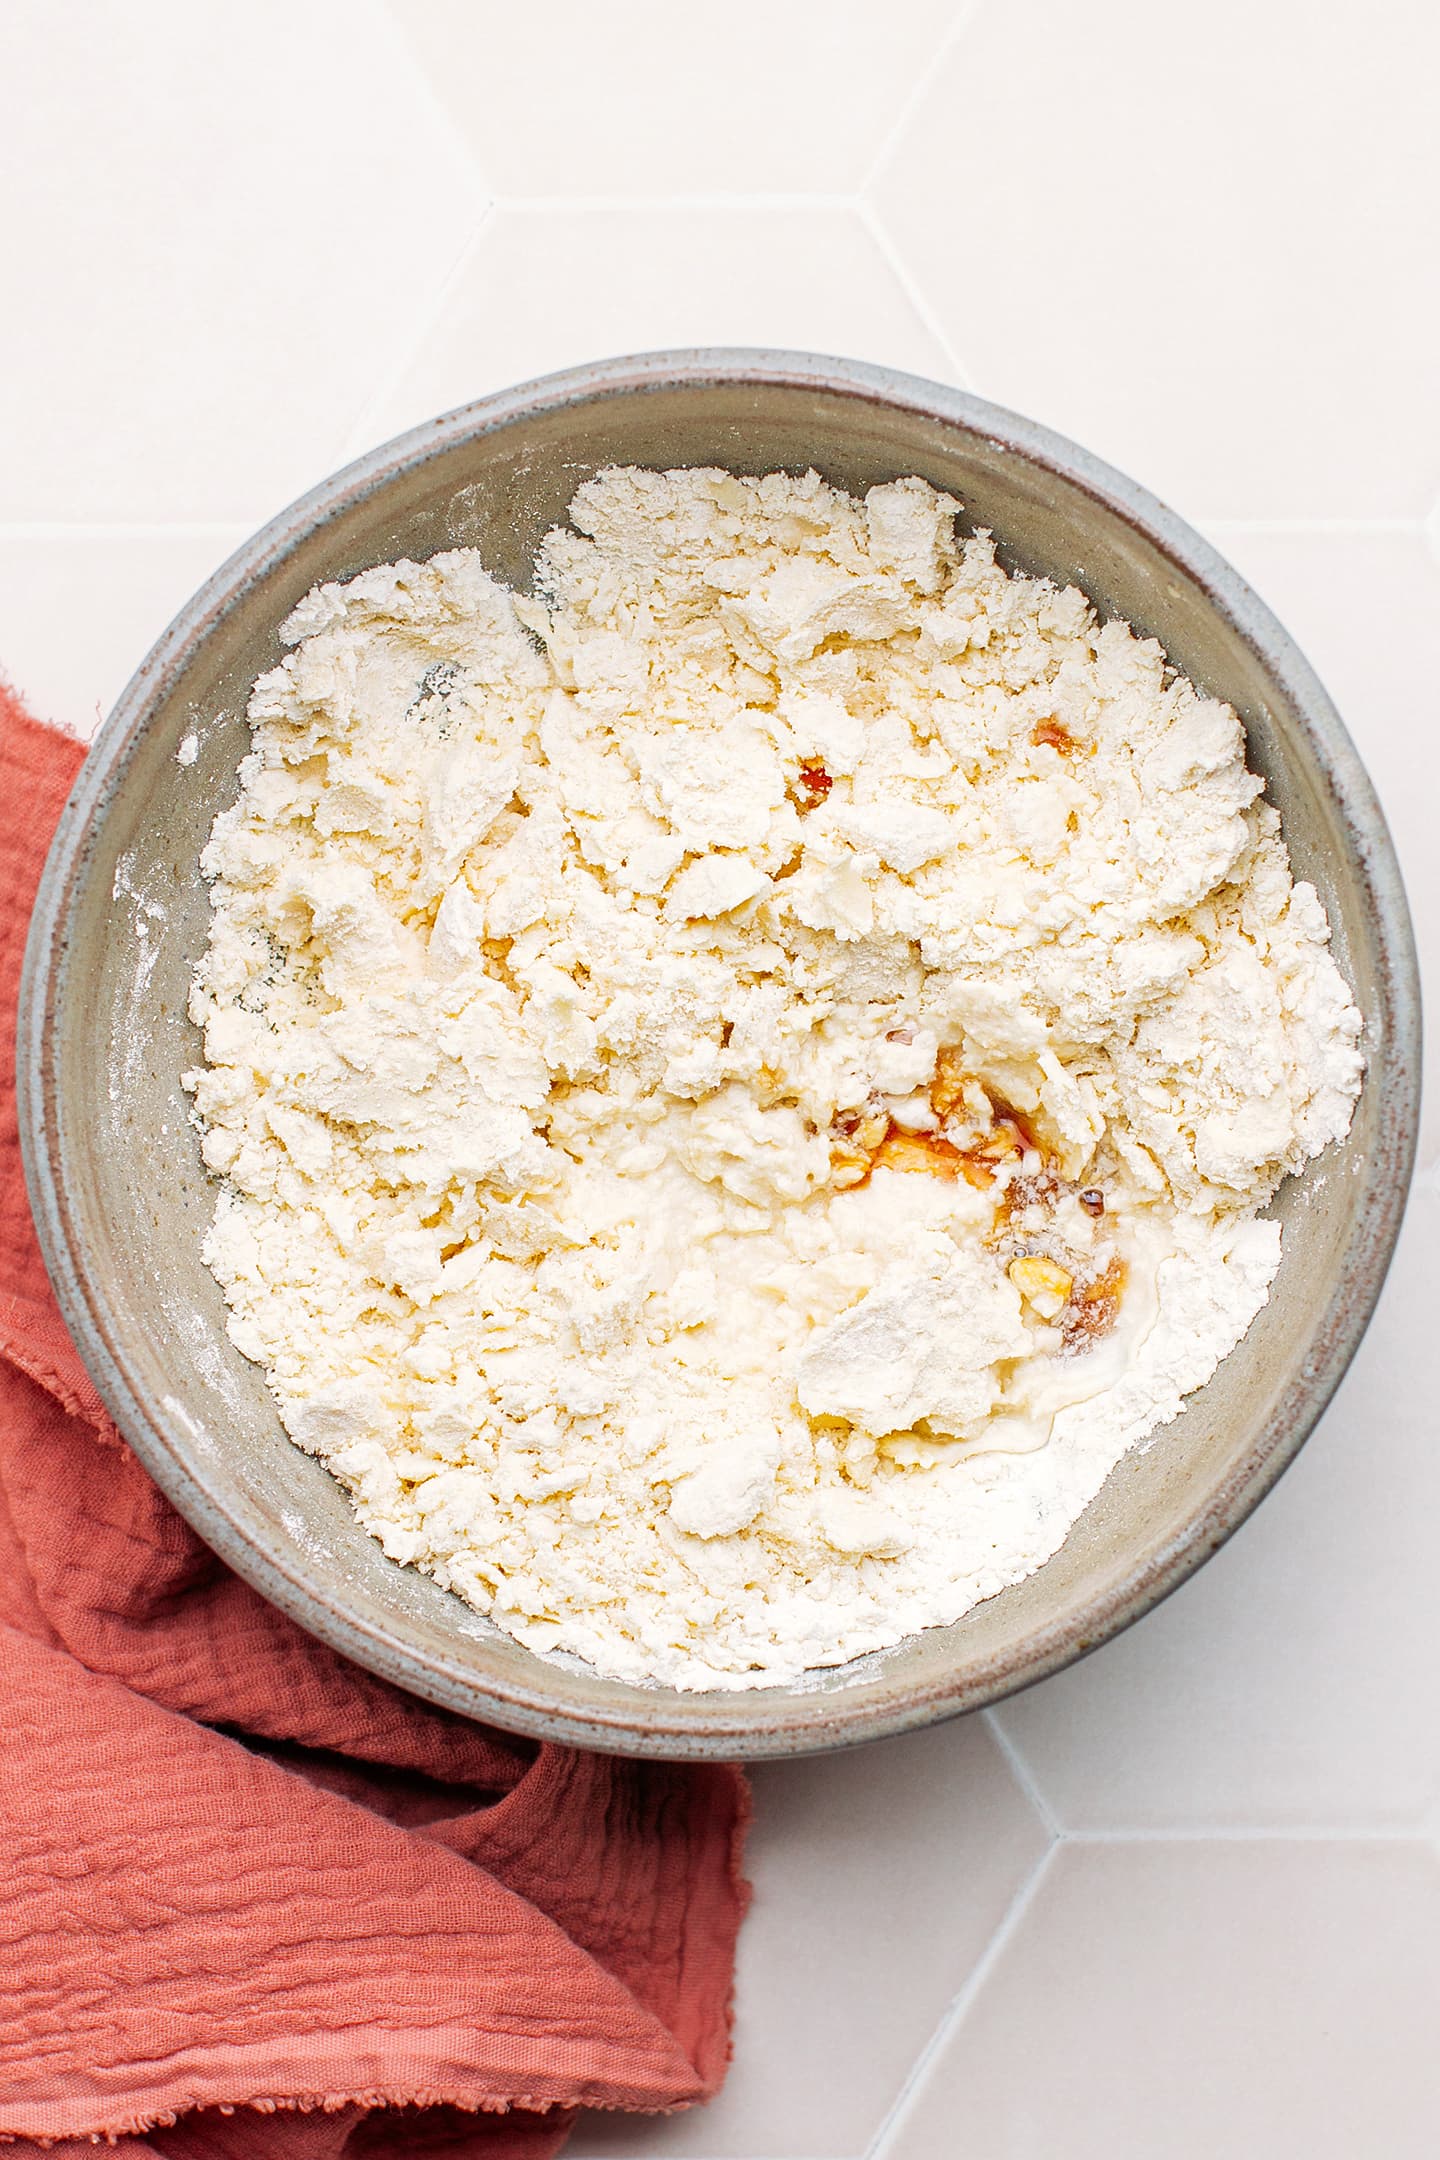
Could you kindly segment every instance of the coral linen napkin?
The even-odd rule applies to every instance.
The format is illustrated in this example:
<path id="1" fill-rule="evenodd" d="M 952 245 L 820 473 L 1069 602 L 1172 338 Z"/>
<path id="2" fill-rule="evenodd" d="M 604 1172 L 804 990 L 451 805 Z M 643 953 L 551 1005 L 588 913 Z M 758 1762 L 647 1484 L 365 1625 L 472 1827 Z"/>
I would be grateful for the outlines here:
<path id="1" fill-rule="evenodd" d="M 724 2075 L 733 1945 L 746 1894 L 738 1866 L 748 1801 L 738 1770 L 632 1764 L 509 1738 L 407 1697 L 314 1642 L 219 1563 L 153 1485 L 109 1421 L 62 1327 L 38 1253 L 21 1175 L 12 1077 L 17 983 L 29 911 L 50 834 L 84 751 L 38 724 L 0 687 L 0 1618 L 0 2138 L 68 2160 L 108 2136 L 124 2160 L 308 2160 L 429 2154 L 459 2160 L 538 2160 L 559 2150 L 576 2104 L 658 2110 L 707 2097 Z"/>

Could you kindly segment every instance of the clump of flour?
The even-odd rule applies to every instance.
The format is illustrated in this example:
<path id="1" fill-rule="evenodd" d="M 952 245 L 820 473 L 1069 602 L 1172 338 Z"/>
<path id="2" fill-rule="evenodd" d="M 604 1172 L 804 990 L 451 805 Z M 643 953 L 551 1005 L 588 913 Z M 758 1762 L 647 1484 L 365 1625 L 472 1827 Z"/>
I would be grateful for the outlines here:
<path id="1" fill-rule="evenodd" d="M 1279 1262 L 1279 1228 L 1257 1215 L 1283 1178 L 1346 1130 L 1360 1081 L 1359 1024 L 1312 887 L 1296 883 L 1232 710 L 1202 697 L 1123 622 L 1100 623 L 1082 594 L 1001 571 L 987 535 L 956 539 L 956 502 L 910 478 L 850 500 L 816 478 L 612 470 L 587 483 L 539 553 L 536 599 L 516 599 L 466 550 L 314 590 L 288 623 L 289 657 L 255 686 L 239 795 L 205 850 L 215 916 L 191 1001 L 207 1060 L 189 1079 L 221 1190 L 207 1248 L 240 1350 L 264 1366 L 291 1437 L 327 1462 L 391 1557 L 422 1567 L 536 1649 L 573 1652 L 610 1674 L 695 1688 L 777 1683 L 948 1621 L 1049 1558 L 1123 1452 L 1174 1415 L 1249 1327 Z"/>

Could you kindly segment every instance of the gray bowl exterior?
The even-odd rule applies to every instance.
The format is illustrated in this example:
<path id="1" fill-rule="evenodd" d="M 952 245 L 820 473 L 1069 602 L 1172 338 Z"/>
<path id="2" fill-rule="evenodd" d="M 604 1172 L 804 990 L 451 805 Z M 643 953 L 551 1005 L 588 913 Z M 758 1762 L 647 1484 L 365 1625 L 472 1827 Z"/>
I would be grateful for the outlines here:
<path id="1" fill-rule="evenodd" d="M 28 946 L 19 1058 L 26 1169 L 43 1250 L 67 1325 L 115 1420 L 161 1488 L 225 1561 L 318 1638 L 419 1696 L 523 1733 L 636 1755 L 752 1758 L 822 1750 L 918 1726 L 999 1699 L 1072 1661 L 1146 1612 L 1220 1546 L 1291 1461 L 1340 1379 L 1373 1310 L 1399 1226 L 1417 1130 L 1419 996 L 1407 909 L 1390 841 L 1367 776 L 1320 683 L 1273 617 L 1208 545 L 1143 490 L 1049 431 L 955 390 L 853 364 L 779 352 L 699 350 L 604 362 L 495 395 L 415 430 L 331 479 L 247 543 L 182 612 L 130 683 L 86 762 L 53 841 Z M 234 1350 L 200 1244 L 215 1201 L 179 1077 L 201 1054 L 186 1008 L 188 978 L 207 937 L 209 899 L 196 863 L 216 811 L 234 798 L 249 686 L 281 657 L 278 626 L 309 586 L 400 557 L 474 545 L 497 574 L 523 584 L 534 546 L 597 468 L 625 464 L 818 471 L 847 490 L 915 472 L 962 499 L 968 521 L 994 529 L 1007 564 L 1080 585 L 1098 604 L 1158 637 L 1177 666 L 1240 712 L 1300 876 L 1314 880 L 1334 926 L 1335 952 L 1365 1014 L 1368 1073 L 1351 1134 L 1279 1195 L 1285 1256 L 1270 1302 L 1238 1349 L 1150 1446 L 1125 1458 L 1053 1560 L 958 1623 L 791 1687 L 699 1694 L 629 1686 L 527 1651 L 419 1573 L 386 1560 L 327 1471 L 288 1442 L 258 1370 Z M 188 766 L 175 753 L 191 732 L 200 747 Z"/>

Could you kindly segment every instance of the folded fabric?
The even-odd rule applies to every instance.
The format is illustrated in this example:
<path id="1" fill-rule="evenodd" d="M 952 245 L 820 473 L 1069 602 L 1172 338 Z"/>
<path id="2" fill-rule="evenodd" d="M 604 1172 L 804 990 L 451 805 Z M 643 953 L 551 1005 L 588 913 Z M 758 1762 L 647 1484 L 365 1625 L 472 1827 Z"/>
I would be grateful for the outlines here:
<path id="1" fill-rule="evenodd" d="M 725 2073 L 734 1939 L 747 1895 L 738 1866 L 749 1804 L 738 1769 L 637 1764 L 514 1739 L 408 1697 L 313 1641 L 223 1566 L 163 1498 L 111 1424 L 59 1320 L 37 1248 L 21 1173 L 13 1082 L 16 994 L 28 918 L 45 850 L 84 750 L 32 720 L 0 685 L 0 1695 L 6 1727 L 0 1759 L 0 2138 L 69 2160 L 105 2137 L 125 2160 L 309 2160 L 426 2154 L 462 2160 L 541 2160 L 561 2146 L 577 2105 L 662 2110 L 707 2098 Z"/>

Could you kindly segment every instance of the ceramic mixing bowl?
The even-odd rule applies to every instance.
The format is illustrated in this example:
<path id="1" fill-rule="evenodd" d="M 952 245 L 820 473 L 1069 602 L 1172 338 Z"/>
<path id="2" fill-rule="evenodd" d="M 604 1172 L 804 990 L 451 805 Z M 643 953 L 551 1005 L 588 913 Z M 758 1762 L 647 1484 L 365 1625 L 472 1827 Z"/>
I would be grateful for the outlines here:
<path id="1" fill-rule="evenodd" d="M 186 607 L 131 681 L 88 758 L 54 840 L 28 944 L 19 1060 L 27 1170 L 44 1253 L 67 1324 L 116 1422 L 164 1491 L 223 1559 L 318 1638 L 418 1695 L 516 1731 L 639 1755 L 764 1757 L 831 1748 L 982 1706 L 1063 1666 L 1143 1614 L 1218 1548 L 1289 1464 L 1337 1385 L 1371 1315 L 1397 1232 L 1414 1145 L 1418 1086 L 1418 996 L 1408 916 L 1391 844 L 1367 776 L 1320 683 L 1275 619 L 1213 550 L 1144 490 L 1047 430 L 956 391 L 856 364 L 764 351 L 687 351 L 609 361 L 503 392 L 418 428 L 327 481 L 246 544 Z M 339 1484 L 287 1439 L 259 1372 L 229 1344 L 222 1299 L 200 1256 L 214 1198 L 179 1078 L 201 1051 L 186 1011 L 188 978 L 206 939 L 209 901 L 197 861 L 216 811 L 234 798 L 249 685 L 281 657 L 278 627 L 309 586 L 393 559 L 474 545 L 496 574 L 523 583 L 533 548 L 586 476 L 615 464 L 817 470 L 847 490 L 914 472 L 963 500 L 968 520 L 994 529 L 1006 564 L 1069 582 L 1162 641 L 1177 666 L 1240 712 L 1299 874 L 1318 886 L 1366 1025 L 1367 1076 L 1350 1135 L 1279 1195 L 1285 1256 L 1269 1303 L 1232 1356 L 1149 1448 L 1126 1457 L 1049 1564 L 953 1625 L 792 1686 L 703 1694 L 630 1686 L 526 1650 L 421 1574 L 391 1562 L 360 1527 Z"/>

